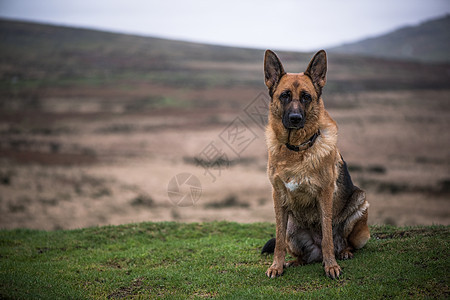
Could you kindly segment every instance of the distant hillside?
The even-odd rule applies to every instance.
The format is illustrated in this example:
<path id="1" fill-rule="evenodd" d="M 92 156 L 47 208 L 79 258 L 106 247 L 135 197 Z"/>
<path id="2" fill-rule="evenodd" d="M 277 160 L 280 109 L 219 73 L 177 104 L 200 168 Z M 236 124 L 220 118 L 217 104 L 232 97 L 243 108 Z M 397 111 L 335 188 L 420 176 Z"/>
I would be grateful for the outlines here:
<path id="1" fill-rule="evenodd" d="M 192 63 L 200 61 L 212 61 L 220 63 L 224 61 L 243 62 L 258 62 L 262 60 L 263 50 L 258 50 L 216 46 L 132 35 L 121 34 L 92 30 L 0 19 L 0 70 L 3 74 L 7 70 L 17 73 L 18 78 L 51 78 L 55 79 L 81 77 L 105 77 L 124 76 L 131 74 L 148 75 L 157 71 L 162 79 L 168 77 L 166 72 L 176 70 L 182 72 L 192 68 Z M 197 70 L 212 69 L 198 66 Z"/>
<path id="2" fill-rule="evenodd" d="M 186 108 L 201 107 L 215 108 L 222 107 L 241 109 L 245 99 L 266 90 L 263 79 L 263 64 L 264 50 L 229 47 L 185 42 L 148 37 L 7 20 L 0 20 L 0 105 L 0 109 L 12 108 L 16 110 L 45 107 L 43 103 L 48 98 L 60 98 L 94 99 L 99 103 L 121 102 L 129 110 L 139 111 L 164 106 L 174 106 Z M 371 90 L 426 89 L 448 89 L 448 75 L 449 64 L 433 65 L 418 62 L 389 60 L 344 54 L 328 54 L 329 68 L 326 93 Z M 288 72 L 303 72 L 314 53 L 283 52 L 277 51 Z"/>
<path id="3" fill-rule="evenodd" d="M 355 43 L 346 44 L 329 50 L 336 53 L 355 54 L 360 54 L 379 57 L 417 60 L 427 62 L 450 62 L 450 14 L 445 17 L 425 22 L 417 26 L 402 28 L 388 34 L 363 40 Z"/>

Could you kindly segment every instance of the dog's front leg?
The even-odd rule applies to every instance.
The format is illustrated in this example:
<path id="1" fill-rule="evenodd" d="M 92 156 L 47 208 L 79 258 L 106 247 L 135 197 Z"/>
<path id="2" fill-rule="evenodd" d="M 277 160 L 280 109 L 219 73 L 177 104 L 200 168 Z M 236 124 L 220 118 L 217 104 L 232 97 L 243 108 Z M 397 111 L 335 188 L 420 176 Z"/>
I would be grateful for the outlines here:
<path id="1" fill-rule="evenodd" d="M 288 217 L 287 210 L 284 204 L 285 200 L 284 197 L 286 197 L 284 189 L 284 185 L 281 180 L 277 175 L 274 180 L 273 193 L 274 206 L 276 221 L 276 242 L 274 252 L 274 257 L 273 262 L 266 272 L 266 275 L 271 278 L 273 278 L 282 275 L 285 261 L 286 249 L 287 248 L 286 241 L 286 237 L 287 221 Z"/>
<path id="2" fill-rule="evenodd" d="M 335 259 L 332 227 L 333 209 L 333 188 L 329 187 L 323 191 L 321 196 L 319 200 L 321 216 L 322 236 L 322 240 L 321 247 L 322 245 L 323 262 L 326 275 L 334 279 L 340 276 L 341 270 Z"/>

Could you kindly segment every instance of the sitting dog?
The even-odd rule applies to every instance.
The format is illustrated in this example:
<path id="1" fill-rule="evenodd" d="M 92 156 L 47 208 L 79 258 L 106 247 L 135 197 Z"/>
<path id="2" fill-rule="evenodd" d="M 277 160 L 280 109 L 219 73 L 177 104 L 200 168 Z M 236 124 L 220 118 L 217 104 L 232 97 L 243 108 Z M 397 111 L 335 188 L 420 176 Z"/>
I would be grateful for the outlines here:
<path id="1" fill-rule="evenodd" d="M 337 148 L 337 125 L 325 109 L 321 94 L 326 81 L 327 61 L 325 50 L 317 51 L 304 73 L 286 73 L 278 57 L 274 52 L 266 50 L 264 62 L 265 82 L 269 92 L 271 99 L 266 137 L 268 149 L 268 175 L 273 188 L 273 197 L 276 220 L 276 238 L 269 241 L 261 252 L 274 252 L 273 264 L 269 267 L 266 273 L 271 278 L 281 275 L 285 266 L 293 266 L 322 261 L 327 276 L 337 278 L 342 272 L 335 258 L 348 259 L 353 257 L 352 251 L 362 248 L 371 236 L 367 224 L 369 203 L 366 201 L 365 192 L 353 185 L 346 164 Z M 285 264 L 286 250 L 296 259 Z"/>

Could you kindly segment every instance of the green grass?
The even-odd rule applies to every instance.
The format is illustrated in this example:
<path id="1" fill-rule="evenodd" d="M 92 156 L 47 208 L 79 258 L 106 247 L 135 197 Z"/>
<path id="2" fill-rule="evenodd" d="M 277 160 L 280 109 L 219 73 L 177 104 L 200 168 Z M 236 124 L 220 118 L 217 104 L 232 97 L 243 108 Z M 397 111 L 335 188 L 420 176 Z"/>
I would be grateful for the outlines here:
<path id="1" fill-rule="evenodd" d="M 372 238 L 365 248 L 357 252 L 353 260 L 339 261 L 344 273 L 337 281 L 326 278 L 320 263 L 287 269 L 283 277 L 269 280 L 264 273 L 271 262 L 273 256 L 260 256 L 260 248 L 274 233 L 274 224 L 242 224 L 222 222 L 188 224 L 178 223 L 145 223 L 64 231 L 0 230 L 0 298 L 31 299 L 55 299 L 160 298 L 212 297 L 223 298 L 275 298 L 328 298 L 335 297 L 357 299 L 402 298 L 446 298 L 450 296 L 448 271 L 450 264 L 448 252 L 449 246 L 449 227 L 441 226 L 402 228 L 383 226 L 371 226 Z"/>

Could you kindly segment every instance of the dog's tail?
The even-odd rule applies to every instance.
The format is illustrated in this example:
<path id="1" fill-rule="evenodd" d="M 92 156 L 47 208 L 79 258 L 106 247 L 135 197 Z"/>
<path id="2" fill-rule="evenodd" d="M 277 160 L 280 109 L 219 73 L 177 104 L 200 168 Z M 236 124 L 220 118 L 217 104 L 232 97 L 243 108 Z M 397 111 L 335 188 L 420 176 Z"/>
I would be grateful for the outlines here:
<path id="1" fill-rule="evenodd" d="M 274 251 L 276 243 L 276 239 L 274 238 L 272 238 L 264 245 L 261 251 L 261 254 L 269 253 L 268 254 L 274 253 Z"/>

